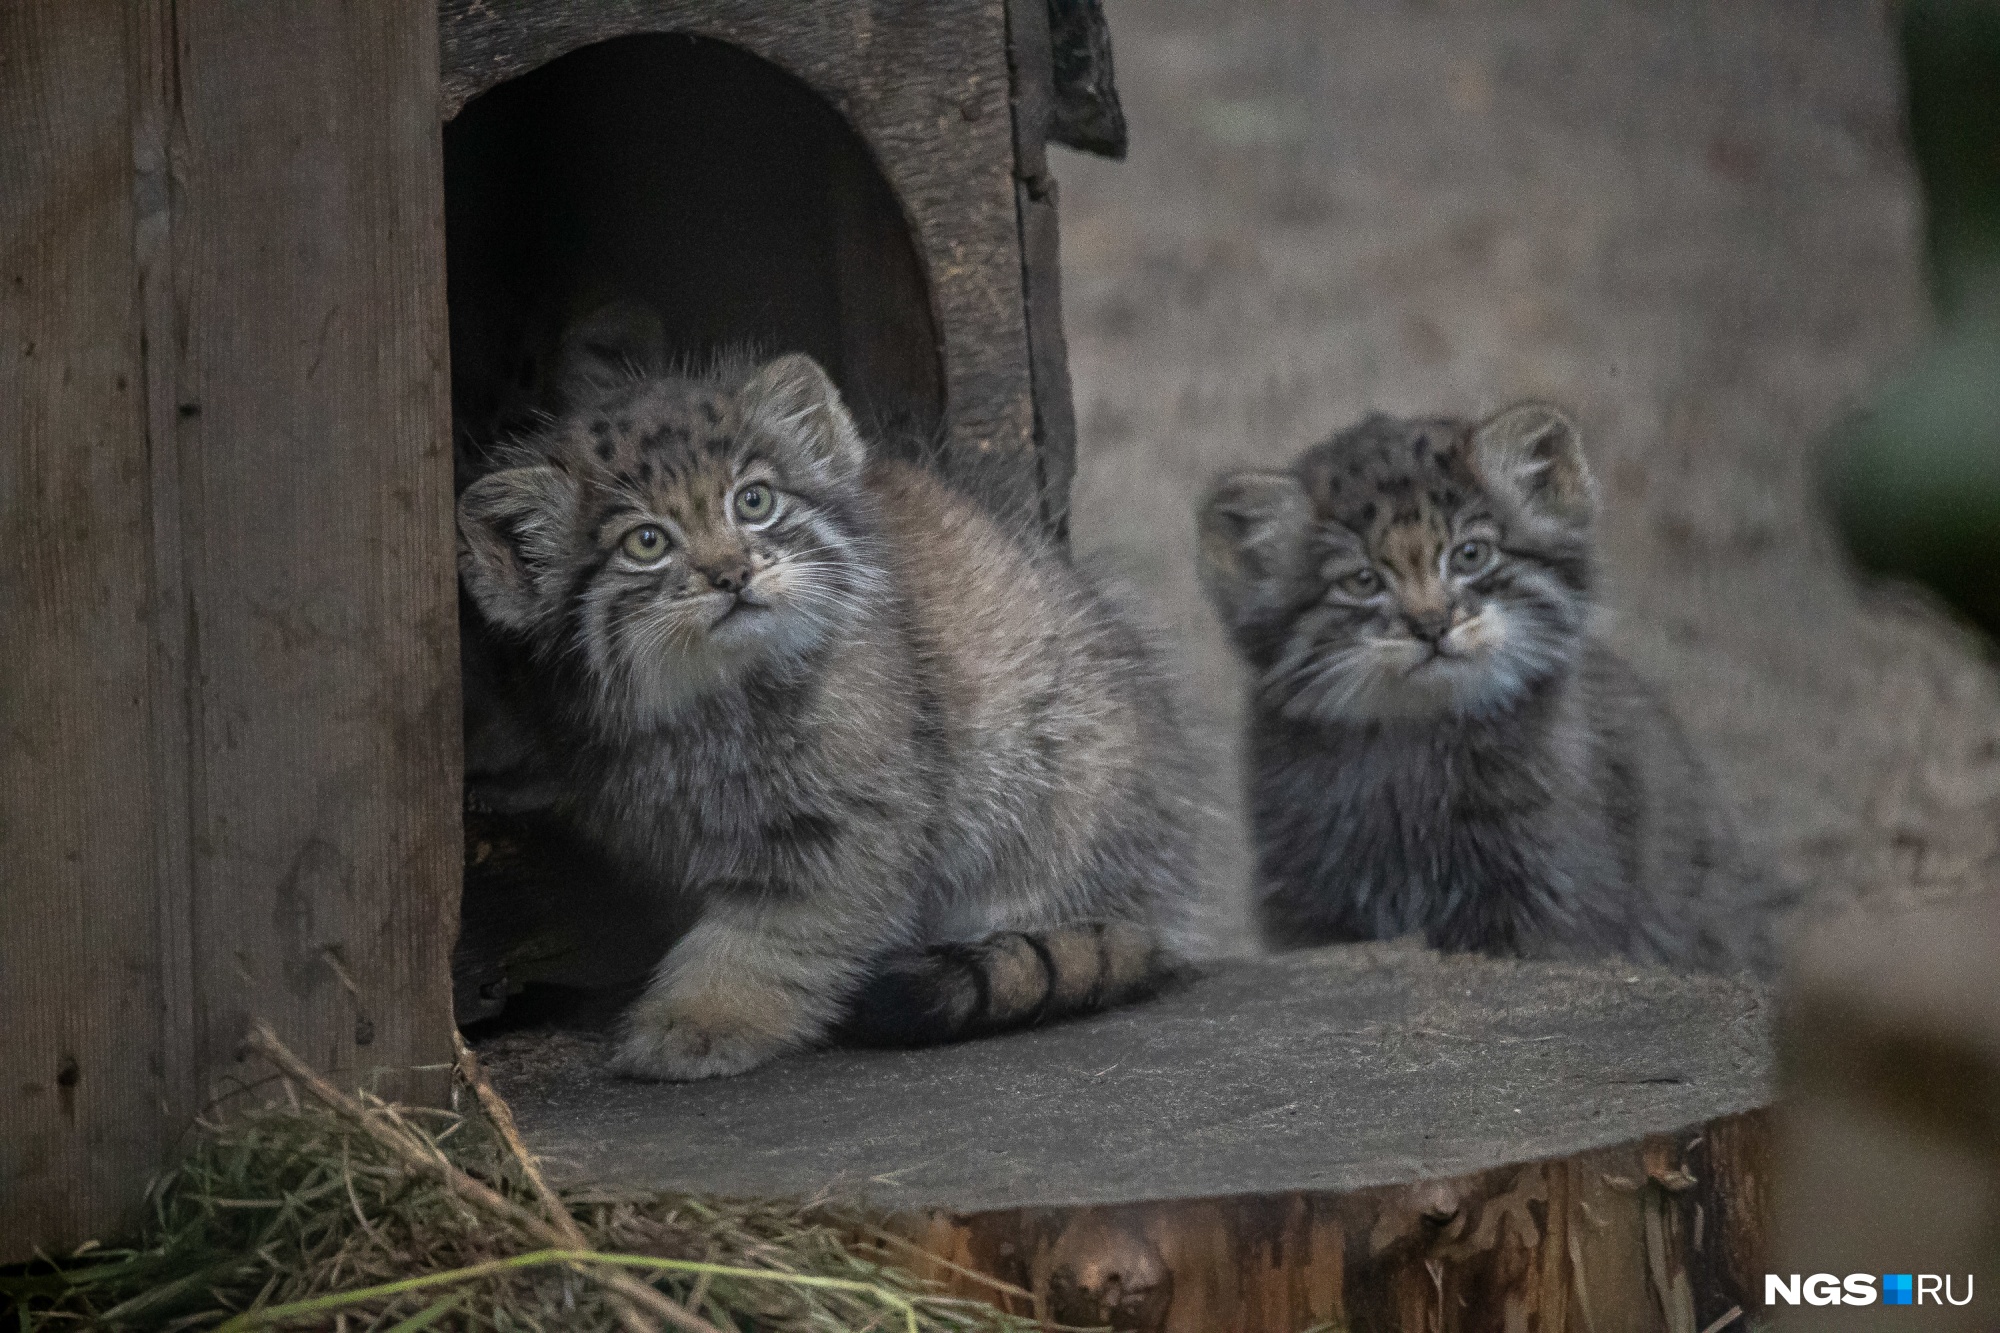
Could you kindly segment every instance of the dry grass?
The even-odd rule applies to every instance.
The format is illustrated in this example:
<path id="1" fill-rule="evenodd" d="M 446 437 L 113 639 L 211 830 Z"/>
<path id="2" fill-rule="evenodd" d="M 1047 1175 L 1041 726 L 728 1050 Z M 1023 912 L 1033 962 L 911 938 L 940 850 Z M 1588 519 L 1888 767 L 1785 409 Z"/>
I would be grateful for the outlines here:
<path id="1" fill-rule="evenodd" d="M 320 1328 L 346 1332 L 438 1330 L 642 1330 L 669 1327 L 718 1333 L 822 1333 L 879 1329 L 889 1333 L 998 1333 L 1042 1327 L 979 1302 L 953 1298 L 890 1259 L 904 1242 L 861 1216 L 818 1207 L 548 1187 L 515 1139 L 507 1115 L 468 1056 L 459 1073 L 481 1097 L 482 1114 L 460 1115 L 349 1097 L 319 1080 L 264 1030 L 251 1038 L 285 1073 L 286 1101 L 209 1126 L 190 1155 L 151 1189 L 143 1237 L 128 1250 L 94 1248 L 0 1275 L 0 1297 L 16 1304 L 22 1333 L 80 1329 L 137 1330 Z"/>

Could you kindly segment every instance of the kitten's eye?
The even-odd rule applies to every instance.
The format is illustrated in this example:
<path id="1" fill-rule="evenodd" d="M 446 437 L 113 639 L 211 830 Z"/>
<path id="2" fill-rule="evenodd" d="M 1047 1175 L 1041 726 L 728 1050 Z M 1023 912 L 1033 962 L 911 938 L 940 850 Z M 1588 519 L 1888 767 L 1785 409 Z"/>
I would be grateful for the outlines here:
<path id="1" fill-rule="evenodd" d="M 1345 592 L 1356 597 L 1369 597 L 1380 591 L 1382 584 L 1380 575 L 1373 569 L 1364 568 L 1344 576 L 1338 582 L 1338 586 Z"/>
<path id="2" fill-rule="evenodd" d="M 774 509 L 774 497 L 770 488 L 762 483 L 751 483 L 737 492 L 734 503 L 737 516 L 747 522 L 758 522 L 769 517 Z"/>
<path id="3" fill-rule="evenodd" d="M 1460 543 L 1454 550 L 1451 557 L 1451 565 L 1454 572 L 1462 574 L 1479 572 L 1489 563 L 1493 550 L 1491 542 L 1475 539 Z"/>
<path id="4" fill-rule="evenodd" d="M 665 532 L 657 526 L 648 524 L 635 527 L 621 539 L 621 549 L 631 559 L 641 564 L 654 564 L 664 558 L 671 544 Z"/>

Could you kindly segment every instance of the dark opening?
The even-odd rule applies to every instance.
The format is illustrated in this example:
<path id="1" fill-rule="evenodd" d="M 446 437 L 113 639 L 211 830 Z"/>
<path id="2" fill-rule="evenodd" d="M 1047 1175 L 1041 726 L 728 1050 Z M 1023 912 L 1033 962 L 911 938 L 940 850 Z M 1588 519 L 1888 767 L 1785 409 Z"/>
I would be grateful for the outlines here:
<path id="1" fill-rule="evenodd" d="M 678 35 L 639 35 L 612 40 L 573 53 L 474 99 L 444 131 L 448 277 L 455 414 L 461 442 L 478 449 L 534 404 L 535 388 L 564 325 L 612 298 L 635 297 L 654 305 L 666 322 L 670 350 L 696 358 L 736 345 L 771 353 L 804 350 L 825 365 L 863 421 L 927 432 L 943 417 L 942 373 L 926 283 L 902 210 L 857 134 L 818 95 L 783 70 L 726 43 Z"/>
<path id="2" fill-rule="evenodd" d="M 859 137 L 816 93 L 776 67 L 724 43 L 678 35 L 620 37 L 570 54 L 474 99 L 444 131 L 448 281 L 454 412 L 462 486 L 482 469 L 491 443 L 531 426 L 563 328 L 607 301 L 633 296 L 663 316 L 670 351 L 697 361 L 723 348 L 808 352 L 827 367 L 863 424 L 929 438 L 943 418 L 942 370 L 925 278 L 901 208 Z M 649 902 L 584 888 L 611 880 L 591 872 L 590 855 L 539 809 L 497 805 L 490 793 L 523 786 L 506 701 L 519 656 L 460 599 L 467 714 L 467 874 L 454 976 L 459 1021 L 531 1019 L 564 991 L 634 985 L 663 951 L 672 923 L 648 920 Z"/>

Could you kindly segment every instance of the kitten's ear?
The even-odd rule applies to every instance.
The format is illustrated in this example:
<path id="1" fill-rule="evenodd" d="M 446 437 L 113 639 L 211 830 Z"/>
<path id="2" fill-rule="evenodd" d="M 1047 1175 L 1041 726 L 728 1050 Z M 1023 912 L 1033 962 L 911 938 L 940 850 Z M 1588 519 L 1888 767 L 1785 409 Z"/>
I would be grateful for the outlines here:
<path id="1" fill-rule="evenodd" d="M 1554 406 L 1530 401 L 1505 409 L 1478 426 L 1470 439 L 1473 468 L 1487 485 L 1526 507 L 1570 523 L 1587 523 L 1595 513 L 1596 485 L 1583 455 L 1579 432 L 1571 420 Z"/>
<path id="2" fill-rule="evenodd" d="M 659 373 L 668 368 L 664 324 L 656 311 L 642 302 L 624 298 L 601 307 L 570 326 L 562 336 L 555 387 L 562 406 L 571 409 L 593 405 L 618 388 L 641 376 Z"/>
<path id="3" fill-rule="evenodd" d="M 571 478 L 552 466 L 530 466 L 491 473 L 470 485 L 458 500 L 459 564 L 465 586 L 486 617 L 495 624 L 514 631 L 532 630 L 554 607 L 560 563 L 576 492 Z"/>
<path id="4" fill-rule="evenodd" d="M 1311 502 L 1301 482 L 1288 472 L 1244 471 L 1222 476 L 1204 500 L 1199 513 L 1199 563 L 1202 582 L 1212 600 L 1228 619 L 1237 619 L 1261 606 L 1283 602 L 1303 563 L 1306 533 L 1311 517 Z"/>
<path id="5" fill-rule="evenodd" d="M 812 465 L 835 478 L 848 479 L 858 476 L 866 465 L 867 447 L 835 384 L 815 360 L 801 352 L 779 357 L 758 370 L 740 390 L 738 398 L 747 424 L 776 438 L 802 447 Z"/>

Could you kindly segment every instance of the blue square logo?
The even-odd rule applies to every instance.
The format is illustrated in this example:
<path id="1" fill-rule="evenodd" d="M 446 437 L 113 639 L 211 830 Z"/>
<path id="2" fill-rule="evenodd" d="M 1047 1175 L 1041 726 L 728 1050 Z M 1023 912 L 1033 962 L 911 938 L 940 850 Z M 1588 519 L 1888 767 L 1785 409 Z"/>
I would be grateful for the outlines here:
<path id="1" fill-rule="evenodd" d="M 1884 1305 L 1911 1305 L 1913 1301 L 1913 1274 L 1889 1274 L 1882 1277 L 1882 1300 Z"/>

